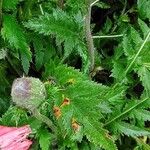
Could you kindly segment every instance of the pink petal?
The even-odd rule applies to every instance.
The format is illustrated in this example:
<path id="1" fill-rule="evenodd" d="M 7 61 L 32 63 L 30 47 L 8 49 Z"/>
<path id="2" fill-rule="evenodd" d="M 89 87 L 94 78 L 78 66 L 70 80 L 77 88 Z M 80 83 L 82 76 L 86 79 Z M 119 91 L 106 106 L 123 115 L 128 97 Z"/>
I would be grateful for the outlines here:
<path id="1" fill-rule="evenodd" d="M 7 133 L 12 131 L 17 129 L 15 128 L 17 127 L 10 127 L 0 126 L 0 136 Z"/>
<path id="2" fill-rule="evenodd" d="M 0 149 L 2 150 L 27 150 L 30 146 L 32 143 L 32 141 L 26 139 L 26 137 L 31 133 L 31 129 L 27 124 L 26 126 L 20 127 L 19 128 L 15 127 L 10 127 L 0 126 Z M 17 149 L 16 148 L 17 145 Z M 20 149 L 19 148 L 20 146 Z"/>
<path id="3" fill-rule="evenodd" d="M 32 143 L 32 141 L 25 139 L 27 140 L 25 140 L 22 142 L 14 144 L 8 146 L 3 148 L 2 150 L 28 150 L 30 147 Z"/>

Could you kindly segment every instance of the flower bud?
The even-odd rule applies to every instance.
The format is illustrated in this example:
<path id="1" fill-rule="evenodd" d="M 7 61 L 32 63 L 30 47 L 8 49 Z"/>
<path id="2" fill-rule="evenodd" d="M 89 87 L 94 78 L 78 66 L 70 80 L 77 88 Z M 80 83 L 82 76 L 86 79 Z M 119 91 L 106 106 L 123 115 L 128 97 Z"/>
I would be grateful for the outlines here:
<path id="1" fill-rule="evenodd" d="M 18 78 L 14 80 L 11 91 L 12 100 L 17 106 L 31 110 L 33 110 L 38 107 L 42 102 L 43 101 L 44 101 L 46 96 L 46 92 L 44 84 L 37 78 L 31 77 L 21 77 L 23 78 Z"/>

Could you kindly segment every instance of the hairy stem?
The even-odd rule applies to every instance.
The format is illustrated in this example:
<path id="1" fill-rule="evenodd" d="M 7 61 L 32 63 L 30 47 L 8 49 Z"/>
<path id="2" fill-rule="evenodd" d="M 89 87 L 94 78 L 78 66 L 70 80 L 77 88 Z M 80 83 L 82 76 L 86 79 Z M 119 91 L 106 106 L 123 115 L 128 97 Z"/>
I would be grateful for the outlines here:
<path id="1" fill-rule="evenodd" d="M 53 132 L 57 131 L 56 130 L 55 127 L 53 123 L 49 118 L 44 115 L 41 114 L 38 109 L 33 109 L 35 110 L 32 110 L 33 115 L 39 120 L 45 123 L 52 131 Z"/>
<path id="2" fill-rule="evenodd" d="M 0 0 L 0 30 L 1 32 L 2 22 L 2 6 L 3 0 Z"/>
<path id="3" fill-rule="evenodd" d="M 91 72 L 94 68 L 94 47 L 93 40 L 91 32 L 90 25 L 91 21 L 90 23 L 91 19 L 91 5 L 90 0 L 86 0 L 87 6 L 87 13 L 85 17 L 85 26 L 86 38 L 88 49 L 88 51 L 90 59 L 90 70 Z"/>

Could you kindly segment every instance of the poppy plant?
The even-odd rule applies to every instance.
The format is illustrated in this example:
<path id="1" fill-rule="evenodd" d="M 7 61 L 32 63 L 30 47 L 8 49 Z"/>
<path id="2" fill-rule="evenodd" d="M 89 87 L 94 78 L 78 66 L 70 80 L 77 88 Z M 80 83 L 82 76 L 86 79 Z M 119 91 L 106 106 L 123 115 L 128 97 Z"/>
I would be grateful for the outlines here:
<path id="1" fill-rule="evenodd" d="M 22 127 L 14 127 L 0 126 L 0 150 L 28 150 L 32 143 L 32 141 L 28 139 L 27 140 L 27 136 L 31 133 L 31 128 L 27 125 L 26 125 Z"/>

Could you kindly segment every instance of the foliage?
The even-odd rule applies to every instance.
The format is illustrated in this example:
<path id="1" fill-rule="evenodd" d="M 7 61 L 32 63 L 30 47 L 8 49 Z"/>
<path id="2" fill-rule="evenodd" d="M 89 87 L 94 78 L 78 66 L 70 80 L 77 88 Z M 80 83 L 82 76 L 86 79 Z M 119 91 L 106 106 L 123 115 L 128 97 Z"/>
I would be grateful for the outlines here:
<path id="1" fill-rule="evenodd" d="M 149 127 L 150 121 L 150 62 L 150 28 L 149 24 L 150 20 L 150 14 L 149 10 L 150 2 L 147 0 L 138 0 L 133 2 L 121 0 L 119 2 L 111 1 L 91 1 L 91 6 L 92 10 L 91 17 L 91 31 L 94 43 L 95 59 L 95 63 L 94 70 L 90 70 L 90 54 L 88 50 L 88 44 L 85 23 L 85 19 L 89 5 L 85 1 L 73 0 L 41 0 L 16 0 L 12 1 L 4 0 L 0 8 L 0 27 L 1 31 L 0 38 L 0 117 L 0 124 L 8 126 L 20 126 L 26 124 L 30 125 L 33 132 L 30 138 L 35 141 L 30 149 L 39 150 L 58 149 L 62 150 L 71 149 L 75 150 L 90 149 L 94 150 L 99 149 L 114 150 L 123 148 L 126 149 L 149 149 L 150 131 Z M 51 131 L 46 124 L 35 118 L 31 112 L 19 108 L 13 104 L 10 95 L 13 80 L 23 76 L 32 76 L 40 79 L 45 85 L 47 93 L 47 97 L 38 109 L 41 113 L 49 118 L 54 124 L 57 130 Z M 134 145 L 129 144 L 134 141 Z"/>

